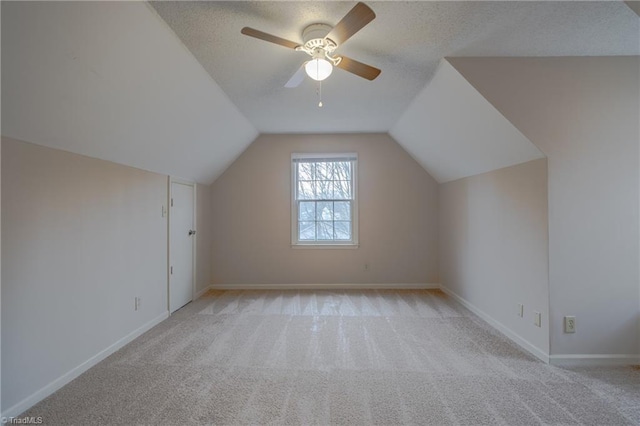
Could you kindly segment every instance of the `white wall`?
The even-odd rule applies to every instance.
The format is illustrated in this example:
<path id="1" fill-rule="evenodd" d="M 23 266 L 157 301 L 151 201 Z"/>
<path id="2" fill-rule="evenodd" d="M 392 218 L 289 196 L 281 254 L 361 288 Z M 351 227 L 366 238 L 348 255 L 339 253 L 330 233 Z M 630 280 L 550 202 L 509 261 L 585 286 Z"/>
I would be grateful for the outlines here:
<path id="1" fill-rule="evenodd" d="M 211 186 L 203 185 L 198 184 L 196 187 L 196 198 L 197 202 L 196 213 L 196 250 L 197 254 L 196 261 L 196 293 L 200 293 L 211 285 L 211 221 L 212 217 L 211 208 Z"/>
<path id="2" fill-rule="evenodd" d="M 572 358 L 638 361 L 640 327 L 640 282 L 638 262 L 640 257 L 639 173 L 640 57 L 585 57 L 581 58 L 455 58 L 450 61 L 486 98 L 548 156 L 550 310 L 550 348 L 553 363 Z M 564 315 L 576 315 L 576 334 L 563 334 Z"/>
<path id="3" fill-rule="evenodd" d="M 167 201 L 167 177 L 160 175 L 10 139 L 2 138 L 2 293 L 2 397 L 3 415 L 16 415 L 82 371 L 82 364 L 101 354 L 112 345 L 166 317 L 167 311 L 167 223 L 160 210 Z M 142 309 L 134 311 L 134 296 L 142 297 Z"/>
<path id="4" fill-rule="evenodd" d="M 215 285 L 286 284 L 438 284 L 437 265 L 437 183 L 387 134 L 344 134 L 339 135 L 261 135 L 243 154 L 212 186 L 212 278 Z M 291 247 L 291 156 L 293 152 L 358 152 L 359 249 L 297 249 Z M 365 263 L 371 266 L 365 271 Z"/>
<path id="5" fill-rule="evenodd" d="M 453 293 L 490 317 L 491 322 L 542 359 L 547 359 L 549 351 L 549 330 L 548 323 L 549 303 L 548 278 L 547 167 L 546 158 L 439 185 L 439 263 L 441 282 L 446 291 Z M 542 314 L 542 327 L 536 327 L 533 322 L 534 310 Z M 524 305 L 524 317 L 517 316 L 517 307 L 519 303 Z"/>

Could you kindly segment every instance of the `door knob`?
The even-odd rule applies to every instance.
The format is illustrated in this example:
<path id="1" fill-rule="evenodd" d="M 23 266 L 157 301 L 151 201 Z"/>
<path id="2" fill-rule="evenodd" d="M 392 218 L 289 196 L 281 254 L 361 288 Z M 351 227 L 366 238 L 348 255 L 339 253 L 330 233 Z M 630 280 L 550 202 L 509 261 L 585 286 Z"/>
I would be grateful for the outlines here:
<path id="1" fill-rule="evenodd" d="M 195 235 L 196 233 L 196 231 L 194 230 L 190 230 L 188 234 L 190 236 Z"/>

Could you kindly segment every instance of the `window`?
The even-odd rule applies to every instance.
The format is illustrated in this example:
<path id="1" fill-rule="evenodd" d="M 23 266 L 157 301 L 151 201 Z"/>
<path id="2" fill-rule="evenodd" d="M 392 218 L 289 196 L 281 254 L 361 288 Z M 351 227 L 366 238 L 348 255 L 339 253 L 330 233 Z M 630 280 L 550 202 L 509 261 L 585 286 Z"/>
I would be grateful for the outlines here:
<path id="1" fill-rule="evenodd" d="M 357 153 L 342 154 L 292 154 L 292 246 L 330 246 L 357 247 L 357 241 Z"/>

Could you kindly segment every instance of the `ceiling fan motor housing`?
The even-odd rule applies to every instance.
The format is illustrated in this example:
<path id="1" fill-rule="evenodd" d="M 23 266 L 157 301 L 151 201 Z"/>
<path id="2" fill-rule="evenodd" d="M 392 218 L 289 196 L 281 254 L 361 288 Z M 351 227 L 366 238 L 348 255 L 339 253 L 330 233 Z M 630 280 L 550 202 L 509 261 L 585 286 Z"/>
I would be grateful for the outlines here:
<path id="1" fill-rule="evenodd" d="M 317 24 L 312 24 L 308 26 L 303 30 L 302 34 L 302 38 L 305 44 L 310 41 L 317 39 L 324 39 L 329 32 L 334 28 L 328 24 L 316 23 Z"/>
<path id="2" fill-rule="evenodd" d="M 341 58 L 334 58 L 331 55 L 338 46 L 330 39 L 324 37 L 334 28 L 327 24 L 317 23 L 308 26 L 304 29 L 302 35 L 304 42 L 304 46 L 300 46 L 295 49 L 304 51 L 315 59 L 324 58 L 332 62 L 335 67 L 340 62 Z"/>

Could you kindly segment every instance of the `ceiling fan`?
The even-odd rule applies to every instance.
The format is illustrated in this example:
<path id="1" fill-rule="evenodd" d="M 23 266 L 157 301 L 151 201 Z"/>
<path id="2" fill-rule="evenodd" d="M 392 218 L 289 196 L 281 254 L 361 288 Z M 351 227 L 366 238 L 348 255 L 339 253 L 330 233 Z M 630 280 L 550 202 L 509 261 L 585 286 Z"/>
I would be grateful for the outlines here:
<path id="1" fill-rule="evenodd" d="M 304 73 L 316 81 L 321 81 L 327 78 L 332 72 L 334 66 L 369 80 L 373 80 L 380 74 L 381 70 L 342 55 L 334 55 L 335 50 L 361 29 L 373 20 L 376 16 L 372 9 L 360 1 L 343 18 L 335 27 L 325 24 L 318 23 L 307 26 L 303 31 L 302 36 L 304 43 L 302 44 L 285 39 L 245 26 L 241 31 L 242 34 L 280 45 L 288 48 L 307 53 L 312 59 L 304 63 L 301 67 L 284 86 L 290 88 L 296 87 L 304 80 Z"/>

